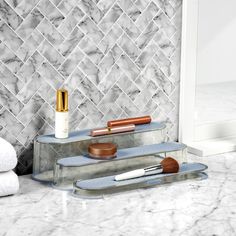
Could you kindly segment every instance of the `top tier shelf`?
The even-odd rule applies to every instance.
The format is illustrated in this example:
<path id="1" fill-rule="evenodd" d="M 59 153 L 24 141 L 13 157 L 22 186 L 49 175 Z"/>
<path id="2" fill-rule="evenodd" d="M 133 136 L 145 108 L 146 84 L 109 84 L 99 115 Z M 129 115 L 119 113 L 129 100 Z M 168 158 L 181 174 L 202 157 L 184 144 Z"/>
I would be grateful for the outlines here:
<path id="1" fill-rule="evenodd" d="M 99 138 L 118 136 L 146 132 L 161 130 L 162 130 L 167 126 L 163 123 L 155 122 L 151 122 L 150 124 L 136 125 L 135 130 L 130 132 L 120 133 L 107 135 L 92 137 L 90 134 L 91 129 L 86 129 L 70 133 L 68 138 L 64 139 L 59 139 L 55 138 L 54 134 L 47 135 L 43 135 L 36 137 L 36 141 L 40 143 L 51 144 L 65 144 L 70 143 L 83 141 L 90 140 L 101 139 Z"/>

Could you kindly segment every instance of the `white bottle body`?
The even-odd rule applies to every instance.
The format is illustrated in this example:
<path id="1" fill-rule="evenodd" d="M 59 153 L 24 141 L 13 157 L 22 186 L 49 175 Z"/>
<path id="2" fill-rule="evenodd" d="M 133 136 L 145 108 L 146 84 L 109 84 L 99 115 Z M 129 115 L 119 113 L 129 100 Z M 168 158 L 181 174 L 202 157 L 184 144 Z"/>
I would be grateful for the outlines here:
<path id="1" fill-rule="evenodd" d="M 55 137 L 58 138 L 68 138 L 69 131 L 68 118 L 68 111 L 64 112 L 57 112 L 56 110 L 55 117 Z"/>

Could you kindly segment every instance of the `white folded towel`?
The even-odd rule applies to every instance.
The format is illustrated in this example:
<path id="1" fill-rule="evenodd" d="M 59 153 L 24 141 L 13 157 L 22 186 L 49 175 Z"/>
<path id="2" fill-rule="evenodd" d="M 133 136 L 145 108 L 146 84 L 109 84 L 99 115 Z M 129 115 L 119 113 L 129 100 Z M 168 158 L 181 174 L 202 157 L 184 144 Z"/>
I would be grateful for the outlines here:
<path id="1" fill-rule="evenodd" d="M 13 146 L 8 142 L 2 138 L 0 136 L 0 172 L 7 171 L 11 170 L 15 168 L 17 163 L 17 159 L 16 152 Z"/>
<path id="2" fill-rule="evenodd" d="M 6 171 L 8 172 L 4 172 L 0 173 L 0 197 L 3 196 L 11 195 L 17 193 L 19 189 L 19 183 L 18 176 L 14 173 L 16 172 L 10 171 Z"/>

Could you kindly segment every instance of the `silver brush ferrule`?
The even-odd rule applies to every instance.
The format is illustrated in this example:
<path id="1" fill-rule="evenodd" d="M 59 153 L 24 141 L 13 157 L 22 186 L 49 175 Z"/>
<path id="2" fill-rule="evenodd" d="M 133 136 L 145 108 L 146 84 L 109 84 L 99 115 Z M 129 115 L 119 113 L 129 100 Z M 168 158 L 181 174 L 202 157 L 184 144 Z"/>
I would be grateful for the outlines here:
<path id="1" fill-rule="evenodd" d="M 157 164 L 159 165 L 155 165 L 144 168 L 145 172 L 145 175 L 151 175 L 158 174 L 163 172 L 163 168 L 161 164 Z"/>

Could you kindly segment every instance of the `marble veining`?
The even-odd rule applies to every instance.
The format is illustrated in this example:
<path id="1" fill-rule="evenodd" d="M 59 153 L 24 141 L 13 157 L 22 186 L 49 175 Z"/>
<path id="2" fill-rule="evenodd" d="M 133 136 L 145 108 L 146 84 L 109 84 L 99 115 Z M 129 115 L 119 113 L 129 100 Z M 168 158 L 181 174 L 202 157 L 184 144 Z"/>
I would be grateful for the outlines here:
<path id="1" fill-rule="evenodd" d="M 30 176 L 24 176 L 20 177 L 20 191 L 16 196 L 5 197 L 0 199 L 0 235 L 8 236 L 15 235 L 19 236 L 32 235 L 36 236 L 41 235 L 78 235 L 85 236 L 89 235 L 140 236 L 144 235 L 177 236 L 214 235 L 221 235 L 234 236 L 236 231 L 236 191 L 235 187 L 236 178 L 235 163 L 236 153 L 228 153 L 215 156 L 201 158 L 193 155 L 188 155 L 189 162 L 201 162 L 208 165 L 209 169 L 207 170 L 208 178 L 203 180 L 190 180 L 156 187 L 149 189 L 141 189 L 114 195 L 108 195 L 101 199 L 94 200 L 72 197 L 70 193 L 53 189 L 49 186 L 41 184 L 30 179 Z"/>
<path id="2" fill-rule="evenodd" d="M 33 140 L 37 134 L 52 133 L 54 129 L 55 93 L 58 88 L 66 87 L 69 92 L 69 103 L 70 113 L 69 126 L 71 131 L 78 129 L 91 128 L 105 125 L 108 119 L 115 119 L 124 117 L 150 114 L 154 120 L 168 122 L 168 139 L 177 140 L 178 109 L 179 95 L 179 75 L 180 61 L 182 0 L 53 0 L 0 0 L 0 122 L 0 135 L 12 143 L 16 148 L 19 155 L 19 164 L 16 170 L 18 174 L 30 173 L 32 165 Z"/>

